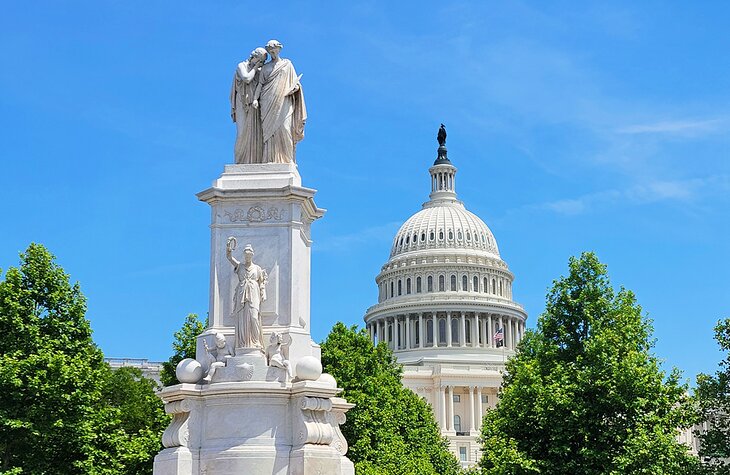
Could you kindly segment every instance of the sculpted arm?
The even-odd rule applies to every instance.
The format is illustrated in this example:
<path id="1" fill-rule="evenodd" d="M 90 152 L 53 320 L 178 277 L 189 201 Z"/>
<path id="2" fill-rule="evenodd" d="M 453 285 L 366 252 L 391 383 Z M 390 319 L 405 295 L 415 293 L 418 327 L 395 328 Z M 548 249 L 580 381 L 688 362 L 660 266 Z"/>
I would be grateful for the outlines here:
<path id="1" fill-rule="evenodd" d="M 257 71 L 257 67 L 254 67 L 249 70 L 248 67 L 248 62 L 242 62 L 238 64 L 236 74 L 238 79 L 243 81 L 248 84 L 253 80 Z"/>
<path id="2" fill-rule="evenodd" d="M 237 243 L 236 239 L 233 237 L 228 237 L 226 245 L 226 256 L 230 263 L 235 267 L 239 266 L 240 262 L 233 257 L 232 252 L 236 247 Z"/>

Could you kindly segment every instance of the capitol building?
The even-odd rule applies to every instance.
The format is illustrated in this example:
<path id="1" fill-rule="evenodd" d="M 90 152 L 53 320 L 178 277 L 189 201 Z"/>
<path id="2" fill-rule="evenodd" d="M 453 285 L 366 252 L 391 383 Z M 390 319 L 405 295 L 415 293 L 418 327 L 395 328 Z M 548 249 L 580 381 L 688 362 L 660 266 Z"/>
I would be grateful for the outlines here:
<path id="1" fill-rule="evenodd" d="M 393 351 L 397 361 L 403 365 L 403 384 L 431 403 L 442 433 L 450 442 L 451 449 L 465 466 L 476 463 L 481 453 L 477 440 L 484 410 L 495 406 L 505 361 L 512 355 L 525 330 L 526 314 L 522 306 L 513 301 L 512 287 L 514 276 L 500 256 L 496 239 L 486 224 L 477 216 L 467 210 L 456 194 L 456 168 L 448 158 L 443 125 L 439 134 L 438 156 L 430 170 L 430 199 L 401 226 L 393 241 L 389 258 L 376 278 L 379 302 L 368 309 L 364 318 L 368 334 L 374 343 L 385 342 Z"/>

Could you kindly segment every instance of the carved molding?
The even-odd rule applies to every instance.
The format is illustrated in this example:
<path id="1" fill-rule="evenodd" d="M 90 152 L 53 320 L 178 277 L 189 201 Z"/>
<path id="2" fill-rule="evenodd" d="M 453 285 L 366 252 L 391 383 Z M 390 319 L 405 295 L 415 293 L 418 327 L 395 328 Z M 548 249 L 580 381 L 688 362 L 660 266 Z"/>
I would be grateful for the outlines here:
<path id="1" fill-rule="evenodd" d="M 298 443 L 302 445 L 308 444 L 319 445 L 331 445 L 335 436 L 334 431 L 329 419 L 329 414 L 332 410 L 332 401 L 328 398 L 306 397 L 302 397 L 298 403 L 301 410 L 300 428 L 298 432 Z"/>
<path id="2" fill-rule="evenodd" d="M 182 398 L 182 400 L 170 402 L 165 405 L 165 412 L 172 415 L 173 419 L 165 430 L 162 436 L 162 440 L 163 446 L 167 448 L 183 446 L 187 446 L 189 438 L 188 422 L 191 406 L 188 400 Z"/>
<path id="3" fill-rule="evenodd" d="M 266 207 L 262 205 L 255 205 L 247 208 L 248 209 L 237 208 L 231 211 L 225 211 L 224 213 L 228 218 L 231 223 L 244 222 L 254 222 L 277 221 L 285 220 L 286 210 L 282 208 L 278 208 L 274 206 Z"/>

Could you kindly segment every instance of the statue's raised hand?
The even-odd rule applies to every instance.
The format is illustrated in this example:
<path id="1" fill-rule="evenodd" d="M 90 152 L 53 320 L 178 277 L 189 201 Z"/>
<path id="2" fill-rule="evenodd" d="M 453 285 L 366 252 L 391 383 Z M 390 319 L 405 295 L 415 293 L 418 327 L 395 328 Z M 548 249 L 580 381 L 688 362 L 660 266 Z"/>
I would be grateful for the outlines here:
<path id="1" fill-rule="evenodd" d="M 231 252 L 236 249 L 237 245 L 237 241 L 236 238 L 231 236 L 232 237 L 228 237 L 226 245 L 227 252 Z"/>

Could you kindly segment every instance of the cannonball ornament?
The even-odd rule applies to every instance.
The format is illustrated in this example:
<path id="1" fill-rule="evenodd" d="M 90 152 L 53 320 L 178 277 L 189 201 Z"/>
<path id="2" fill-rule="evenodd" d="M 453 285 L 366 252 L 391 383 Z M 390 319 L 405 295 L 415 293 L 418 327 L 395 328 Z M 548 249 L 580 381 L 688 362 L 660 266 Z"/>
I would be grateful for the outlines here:
<path id="1" fill-rule="evenodd" d="M 176 368 L 176 378 L 182 383 L 198 383 L 203 376 L 203 369 L 201 364 L 196 359 L 186 358 L 179 362 Z"/>
<path id="2" fill-rule="evenodd" d="M 314 381 L 318 379 L 322 374 L 323 369 L 320 360 L 312 356 L 305 356 L 300 359 L 296 366 L 296 376 L 301 380 L 309 380 Z"/>

